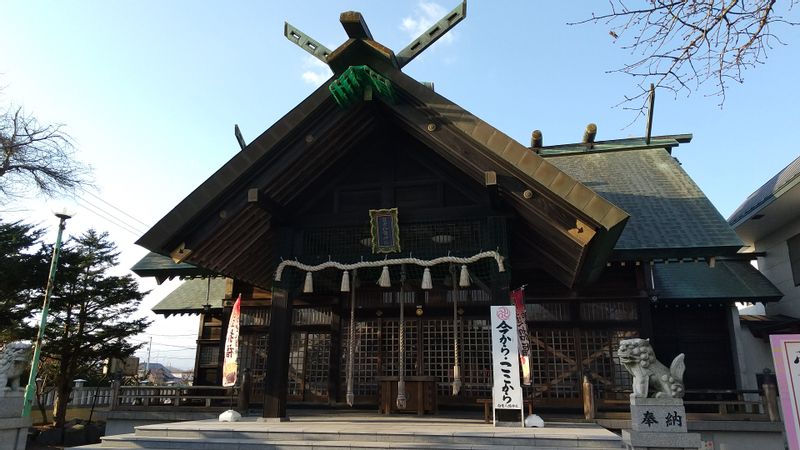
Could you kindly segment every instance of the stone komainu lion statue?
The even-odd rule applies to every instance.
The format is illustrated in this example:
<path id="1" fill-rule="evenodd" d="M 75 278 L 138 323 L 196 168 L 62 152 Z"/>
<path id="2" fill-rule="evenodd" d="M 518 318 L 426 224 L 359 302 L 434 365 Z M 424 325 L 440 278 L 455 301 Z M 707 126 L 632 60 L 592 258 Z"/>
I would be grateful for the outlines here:
<path id="1" fill-rule="evenodd" d="M 632 397 L 647 397 L 650 390 L 655 393 L 654 397 L 661 398 L 682 398 L 684 394 L 683 374 L 685 370 L 684 357 L 683 352 L 675 357 L 669 369 L 657 360 L 648 339 L 635 338 L 620 341 L 618 355 L 621 363 L 633 377 L 633 390 Z"/>
<path id="2" fill-rule="evenodd" d="M 4 345 L 0 351 L 0 396 L 3 396 L 6 386 L 10 380 L 11 390 L 18 390 L 20 385 L 20 378 L 24 373 L 26 366 L 29 362 L 29 355 L 32 347 L 30 343 L 19 341 L 15 341 Z"/>

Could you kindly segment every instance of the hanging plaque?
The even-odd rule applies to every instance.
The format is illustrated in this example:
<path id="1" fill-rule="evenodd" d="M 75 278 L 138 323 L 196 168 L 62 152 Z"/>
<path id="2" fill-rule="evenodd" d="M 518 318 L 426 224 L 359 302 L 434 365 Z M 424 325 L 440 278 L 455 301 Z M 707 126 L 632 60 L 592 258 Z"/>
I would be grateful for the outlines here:
<path id="1" fill-rule="evenodd" d="M 392 208 L 390 209 L 369 210 L 370 218 L 372 253 L 392 253 L 401 251 L 399 237 L 398 208 Z"/>

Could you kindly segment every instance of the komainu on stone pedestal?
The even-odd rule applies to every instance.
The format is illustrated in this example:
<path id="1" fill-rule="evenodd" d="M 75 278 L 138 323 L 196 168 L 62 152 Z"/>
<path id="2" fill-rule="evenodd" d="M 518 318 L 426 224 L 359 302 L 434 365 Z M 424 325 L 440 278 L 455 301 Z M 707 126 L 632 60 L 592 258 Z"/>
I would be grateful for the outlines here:
<path id="1" fill-rule="evenodd" d="M 635 338 L 621 341 L 618 351 L 620 362 L 633 377 L 633 392 L 630 397 L 647 397 L 650 392 L 654 393 L 653 397 L 660 398 L 682 398 L 684 394 L 683 376 L 685 369 L 684 354 L 679 354 L 673 361 L 669 369 L 657 360 L 648 339 Z"/>
<path id="2" fill-rule="evenodd" d="M 0 397 L 5 396 L 6 386 L 10 381 L 10 387 L 12 391 L 19 390 L 21 376 L 24 374 L 25 367 L 29 361 L 30 350 L 32 346 L 28 342 L 15 341 L 7 344 L 0 349 Z"/>

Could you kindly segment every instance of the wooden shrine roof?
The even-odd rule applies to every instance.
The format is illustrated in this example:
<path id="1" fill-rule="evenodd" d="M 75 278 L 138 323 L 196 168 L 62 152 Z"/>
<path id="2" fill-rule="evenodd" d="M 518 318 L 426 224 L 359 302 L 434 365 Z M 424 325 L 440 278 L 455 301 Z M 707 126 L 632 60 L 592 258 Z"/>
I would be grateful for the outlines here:
<path id="1" fill-rule="evenodd" d="M 627 213 L 522 145 L 467 111 L 404 74 L 392 64 L 373 55 L 367 58 L 371 68 L 390 80 L 399 98 L 395 104 L 378 99 L 345 109 L 339 108 L 331 98 L 326 83 L 236 155 L 141 237 L 136 243 L 162 255 L 174 254 L 181 246 L 185 252 L 179 258 L 191 264 L 263 287 L 271 285 L 273 266 L 264 263 L 293 255 L 281 255 L 273 243 L 272 218 L 285 212 L 281 210 L 303 190 L 298 188 L 321 176 L 344 153 L 372 130 L 376 123 L 375 108 L 391 120 L 477 182 L 483 184 L 488 170 L 496 173 L 500 193 L 517 211 L 542 243 L 539 257 L 544 268 L 567 286 L 593 279 L 599 275 L 628 217 Z M 247 202 L 250 189 L 258 189 L 258 202 Z M 358 58 L 343 52 L 337 60 Z M 429 131 L 430 124 L 435 124 L 435 131 Z"/>

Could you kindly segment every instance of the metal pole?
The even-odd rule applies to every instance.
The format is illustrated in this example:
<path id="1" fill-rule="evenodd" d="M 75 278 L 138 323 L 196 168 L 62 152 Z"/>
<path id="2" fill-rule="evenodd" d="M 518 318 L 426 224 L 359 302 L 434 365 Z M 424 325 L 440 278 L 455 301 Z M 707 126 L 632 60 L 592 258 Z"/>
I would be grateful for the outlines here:
<path id="1" fill-rule="evenodd" d="M 58 231 L 51 264 L 40 321 L 28 382 L 25 393 L 22 413 L 22 417 L 29 417 L 32 407 L 36 386 L 35 380 L 37 376 L 41 350 L 44 333 L 46 327 L 50 300 L 54 286 L 56 274 L 61 247 L 62 235 L 65 228 L 65 221 L 71 217 L 64 213 L 59 213 L 55 215 L 60 219 Z"/>
<path id="2" fill-rule="evenodd" d="M 152 335 L 149 340 L 149 344 L 148 349 L 147 358 L 145 366 L 144 374 L 145 380 L 149 380 L 149 370 L 151 353 L 152 345 Z"/>

